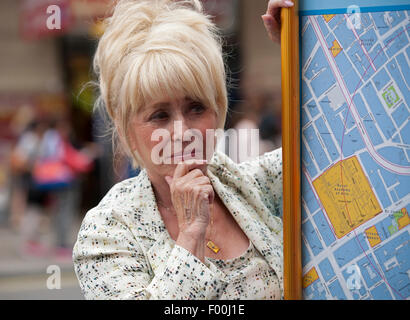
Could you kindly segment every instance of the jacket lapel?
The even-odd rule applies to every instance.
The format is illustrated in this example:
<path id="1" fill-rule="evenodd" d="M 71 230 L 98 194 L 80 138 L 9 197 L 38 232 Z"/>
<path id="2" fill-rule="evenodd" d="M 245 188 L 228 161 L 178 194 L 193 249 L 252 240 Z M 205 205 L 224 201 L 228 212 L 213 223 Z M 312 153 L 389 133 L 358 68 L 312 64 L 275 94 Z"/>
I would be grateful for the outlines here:
<path id="1" fill-rule="evenodd" d="M 139 240 L 142 249 L 149 262 L 150 267 L 154 273 L 160 272 L 160 266 L 164 264 L 162 261 L 168 257 L 172 248 L 169 241 L 167 241 L 170 237 L 158 209 L 154 192 L 146 170 L 144 168 L 136 179 L 137 186 L 133 201 L 134 205 L 134 219 L 138 222 L 133 224 L 132 231 Z"/>
<path id="2" fill-rule="evenodd" d="M 218 165 L 218 160 L 215 165 L 208 166 L 208 175 L 213 185 L 215 190 L 236 221 L 257 249 L 265 258 L 277 275 L 283 292 L 283 255 L 282 232 L 282 226 L 280 223 L 280 230 L 274 230 L 274 228 L 278 229 L 278 225 L 274 226 L 268 226 L 262 218 L 263 214 L 273 214 L 261 211 L 268 210 L 260 198 L 256 189 L 250 187 L 255 183 L 249 177 L 230 167 L 236 165 L 228 160 L 231 163 L 224 163 L 224 165 Z"/>

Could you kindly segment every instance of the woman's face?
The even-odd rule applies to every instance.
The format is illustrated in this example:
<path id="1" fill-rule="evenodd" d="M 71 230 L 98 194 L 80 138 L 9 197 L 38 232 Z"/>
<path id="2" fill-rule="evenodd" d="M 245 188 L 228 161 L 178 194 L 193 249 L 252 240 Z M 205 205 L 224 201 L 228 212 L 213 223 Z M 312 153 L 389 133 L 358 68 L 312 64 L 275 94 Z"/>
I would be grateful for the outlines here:
<path id="1" fill-rule="evenodd" d="M 210 107 L 206 106 L 200 102 L 191 100 L 185 97 L 173 99 L 160 99 L 152 101 L 140 109 L 132 122 L 132 128 L 134 135 L 132 145 L 134 149 L 138 151 L 139 156 L 150 176 L 173 176 L 176 166 L 179 162 L 191 159 L 208 159 L 209 161 L 214 149 L 215 137 L 214 133 L 217 125 L 217 120 L 215 111 Z"/>

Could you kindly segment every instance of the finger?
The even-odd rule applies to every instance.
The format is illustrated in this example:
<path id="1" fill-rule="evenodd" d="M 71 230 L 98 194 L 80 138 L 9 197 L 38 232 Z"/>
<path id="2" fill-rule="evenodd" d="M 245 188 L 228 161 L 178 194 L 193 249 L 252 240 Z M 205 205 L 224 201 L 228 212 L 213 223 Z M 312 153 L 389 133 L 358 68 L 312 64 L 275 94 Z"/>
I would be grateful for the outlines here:
<path id="1" fill-rule="evenodd" d="M 282 3 L 282 0 L 270 0 L 268 3 L 266 14 L 267 15 L 273 16 L 275 11 L 279 8 L 280 8 L 280 4 Z"/>
<path id="2" fill-rule="evenodd" d="M 185 223 L 187 223 L 187 213 L 185 210 L 186 208 L 190 208 L 189 203 L 189 195 L 185 194 L 176 194 L 174 197 L 173 202 L 179 226 Z"/>
<path id="3" fill-rule="evenodd" d="M 192 181 L 192 186 L 193 184 L 192 191 L 193 195 L 191 199 L 199 199 L 199 195 L 200 197 L 201 195 L 205 198 L 211 203 L 213 202 L 214 198 L 214 190 L 212 185 L 208 177 L 204 176 L 196 179 Z"/>
<path id="4" fill-rule="evenodd" d="M 204 223 L 207 225 L 209 225 L 211 213 L 211 206 L 208 201 L 199 201 L 197 207 L 197 212 L 196 221 Z"/>
<path id="5" fill-rule="evenodd" d="M 209 204 L 213 204 L 215 196 L 215 192 L 212 186 L 212 184 L 210 187 L 206 186 L 208 195 L 208 198 Z"/>
<path id="6" fill-rule="evenodd" d="M 276 12 L 276 11 L 280 11 L 279 9 L 283 7 L 286 8 L 288 8 L 294 6 L 294 4 L 292 1 L 288 0 L 270 0 L 268 4 L 267 10 L 266 14 L 269 15 L 274 16 Z"/>
<path id="7" fill-rule="evenodd" d="M 186 186 L 192 185 L 196 185 L 193 183 L 193 179 L 194 180 L 201 177 L 206 177 L 203 172 L 199 169 L 193 169 L 193 170 L 188 172 L 185 176 L 178 178 L 177 183 L 179 186 L 188 185 Z"/>
<path id="8" fill-rule="evenodd" d="M 212 196 L 213 192 L 213 188 L 209 186 L 195 186 L 192 190 L 192 198 L 196 208 L 200 208 L 205 201 L 206 204 L 210 204 L 210 199 Z M 195 215 L 202 214 L 204 214 L 204 212 L 199 212 L 201 211 L 196 210 Z"/>
<path id="9" fill-rule="evenodd" d="M 192 180 L 192 185 L 211 185 L 211 183 L 210 179 L 206 176 L 203 175 L 203 176 L 198 177 Z"/>
<path id="10" fill-rule="evenodd" d="M 190 208 L 192 201 L 192 196 L 191 192 L 184 192 L 182 196 L 184 200 L 184 209 Z"/>
<path id="11" fill-rule="evenodd" d="M 279 30 L 280 26 L 280 20 L 279 21 L 274 17 L 269 15 L 263 15 L 262 17 L 266 30 L 267 28 L 268 33 L 273 33 L 274 30 Z M 280 19 L 280 16 L 279 18 Z"/>
<path id="12" fill-rule="evenodd" d="M 196 211 L 197 217 L 197 218 L 201 219 L 205 219 L 209 224 L 209 220 L 212 208 L 213 202 L 214 192 L 212 187 L 210 186 L 206 186 L 201 188 L 197 196 L 197 206 L 198 210 Z"/>
<path id="13" fill-rule="evenodd" d="M 184 206 L 190 205 L 189 204 L 192 199 L 197 199 L 192 194 L 194 193 L 194 189 L 198 187 L 199 188 L 206 187 L 204 186 L 209 186 L 212 190 L 213 192 L 213 188 L 210 180 L 207 176 L 203 175 L 201 171 L 197 170 L 200 172 L 200 175 L 192 179 L 191 178 L 187 178 L 190 173 L 183 177 L 178 180 L 176 184 L 177 189 L 181 191 L 182 193 L 187 194 L 186 198 L 189 198 L 188 202 Z M 213 200 L 211 196 L 210 201 Z"/>
<path id="14" fill-rule="evenodd" d="M 277 10 L 276 10 L 273 16 L 274 21 L 276 21 L 280 27 L 281 21 L 281 10 L 279 9 Z"/>
<path id="15" fill-rule="evenodd" d="M 185 175 L 184 176 L 179 178 L 179 181 L 183 183 L 189 183 L 190 181 L 200 177 L 205 177 L 204 173 L 200 169 L 196 168 L 194 168 Z"/>
<path id="16" fill-rule="evenodd" d="M 269 23 L 269 17 L 272 17 L 279 25 L 280 23 L 280 14 L 281 8 L 288 8 L 294 6 L 293 2 L 289 0 L 270 0 L 268 4 L 268 6 L 266 14 L 262 16 L 263 20 L 267 22 L 268 25 Z"/>
<path id="17" fill-rule="evenodd" d="M 270 16 L 264 15 L 263 17 L 262 15 L 263 22 L 266 29 L 270 38 L 274 41 L 278 41 L 280 38 L 280 34 L 279 29 L 280 31 L 280 26 L 278 22 Z"/>
<path id="18" fill-rule="evenodd" d="M 191 207 L 187 207 L 184 209 L 185 215 L 185 222 L 190 223 L 192 218 L 192 211 Z"/>
<path id="19" fill-rule="evenodd" d="M 182 212 L 185 214 L 184 218 L 185 221 L 189 222 L 191 216 L 195 215 L 197 210 L 194 209 L 198 207 L 198 202 L 206 200 L 207 202 L 212 203 L 214 198 L 214 193 L 213 188 L 208 177 L 203 176 L 197 178 L 190 181 L 184 185 L 179 185 L 178 187 L 181 191 L 181 199 L 183 204 L 183 208 Z"/>
<path id="20" fill-rule="evenodd" d="M 201 167 L 202 166 L 208 162 L 205 160 L 186 160 L 188 161 L 183 161 L 178 163 L 176 169 L 175 169 L 173 178 L 179 178 L 186 175 L 188 172 L 195 168 Z"/>
<path id="21" fill-rule="evenodd" d="M 210 203 L 212 203 L 214 199 L 214 191 L 212 186 L 210 185 L 204 185 L 200 186 L 196 186 L 194 189 L 194 198 L 198 201 L 203 201 L 205 200 L 209 202 Z"/>

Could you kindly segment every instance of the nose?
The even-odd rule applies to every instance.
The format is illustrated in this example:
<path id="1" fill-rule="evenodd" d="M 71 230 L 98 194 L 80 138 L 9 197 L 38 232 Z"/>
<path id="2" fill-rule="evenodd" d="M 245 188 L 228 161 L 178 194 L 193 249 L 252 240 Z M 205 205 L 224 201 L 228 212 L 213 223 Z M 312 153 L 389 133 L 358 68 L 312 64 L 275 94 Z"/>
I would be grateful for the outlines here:
<path id="1" fill-rule="evenodd" d="M 184 152 L 185 148 L 189 142 L 188 141 L 184 141 L 184 138 L 187 139 L 186 136 L 189 135 L 190 127 L 189 122 L 183 116 L 179 116 L 174 119 L 173 124 L 173 131 L 171 135 L 172 139 L 172 149 L 174 154 L 181 154 Z"/>
<path id="2" fill-rule="evenodd" d="M 183 116 L 179 116 L 174 119 L 173 124 L 172 130 L 173 130 L 171 135 L 173 141 L 183 141 L 184 133 L 188 130 L 190 129 L 188 123 L 184 117 Z"/>

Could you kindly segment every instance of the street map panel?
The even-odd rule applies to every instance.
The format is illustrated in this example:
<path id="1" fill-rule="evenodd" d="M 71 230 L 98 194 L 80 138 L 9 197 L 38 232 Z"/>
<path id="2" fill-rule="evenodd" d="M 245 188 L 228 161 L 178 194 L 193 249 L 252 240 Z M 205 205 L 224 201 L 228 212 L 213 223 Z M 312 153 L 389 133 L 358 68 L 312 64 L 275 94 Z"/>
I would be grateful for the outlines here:
<path id="1" fill-rule="evenodd" d="M 370 10 L 369 12 L 302 15 L 300 19 L 301 71 L 302 227 L 303 299 L 410 299 L 410 69 L 410 10 Z"/>

